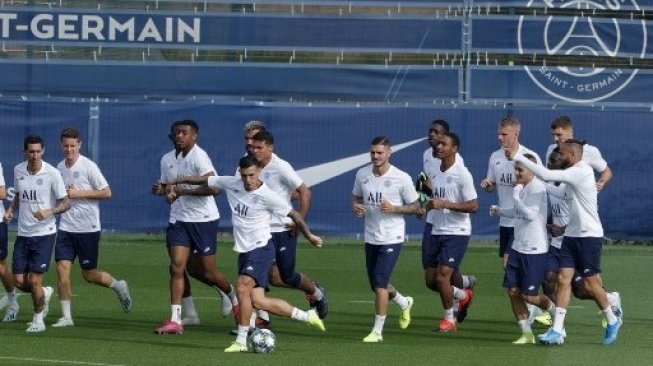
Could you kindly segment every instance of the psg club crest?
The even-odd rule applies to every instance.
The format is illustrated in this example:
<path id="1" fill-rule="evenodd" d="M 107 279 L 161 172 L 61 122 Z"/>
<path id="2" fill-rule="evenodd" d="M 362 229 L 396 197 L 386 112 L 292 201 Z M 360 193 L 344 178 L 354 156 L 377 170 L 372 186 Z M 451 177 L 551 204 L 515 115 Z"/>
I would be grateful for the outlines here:
<path id="1" fill-rule="evenodd" d="M 593 11 L 617 11 L 625 9 L 640 10 L 636 0 L 541 0 L 548 9 L 574 9 L 576 16 L 546 16 L 545 22 L 540 18 L 527 15 L 520 16 L 518 34 L 519 54 L 530 55 L 535 50 L 545 50 L 547 56 L 571 56 L 620 57 L 638 59 L 645 57 L 647 45 L 646 19 L 592 17 Z M 563 101 L 575 103 L 590 103 L 600 101 L 615 95 L 628 85 L 638 73 L 638 69 L 593 67 L 589 66 L 556 66 L 543 65 L 534 67 L 524 67 L 530 78 L 537 86 L 548 94 Z M 541 1 L 529 0 L 527 7 L 541 7 Z"/>

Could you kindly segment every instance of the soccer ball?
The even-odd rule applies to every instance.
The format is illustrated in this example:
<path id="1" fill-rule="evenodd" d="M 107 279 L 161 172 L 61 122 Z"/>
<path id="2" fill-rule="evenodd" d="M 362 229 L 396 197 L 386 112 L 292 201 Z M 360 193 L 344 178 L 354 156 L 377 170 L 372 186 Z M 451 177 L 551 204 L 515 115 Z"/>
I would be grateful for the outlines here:
<path id="1" fill-rule="evenodd" d="M 266 329 L 256 328 L 250 338 L 250 344 L 255 353 L 269 353 L 273 352 L 276 346 L 276 336 L 270 329 Z"/>

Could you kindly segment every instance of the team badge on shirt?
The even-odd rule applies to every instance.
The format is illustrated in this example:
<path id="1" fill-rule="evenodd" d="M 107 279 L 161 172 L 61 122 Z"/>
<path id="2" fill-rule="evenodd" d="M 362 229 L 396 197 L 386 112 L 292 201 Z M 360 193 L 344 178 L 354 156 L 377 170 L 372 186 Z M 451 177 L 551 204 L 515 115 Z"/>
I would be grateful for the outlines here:
<path id="1" fill-rule="evenodd" d="M 43 179 L 39 178 L 38 180 L 37 178 L 36 184 L 38 185 L 42 185 L 43 183 Z"/>
<path id="2" fill-rule="evenodd" d="M 79 178 L 80 176 L 80 172 L 76 171 L 73 173 L 73 178 Z"/>
<path id="3" fill-rule="evenodd" d="M 388 188 L 392 186 L 392 182 L 388 180 L 384 181 L 384 185 L 387 189 Z"/>

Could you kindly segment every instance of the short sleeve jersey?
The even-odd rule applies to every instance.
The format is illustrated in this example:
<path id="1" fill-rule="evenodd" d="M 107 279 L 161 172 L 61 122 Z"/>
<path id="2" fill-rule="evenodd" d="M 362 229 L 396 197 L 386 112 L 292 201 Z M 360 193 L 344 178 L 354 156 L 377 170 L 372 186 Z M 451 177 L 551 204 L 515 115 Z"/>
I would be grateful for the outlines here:
<path id="1" fill-rule="evenodd" d="M 245 190 L 242 180 L 238 177 L 228 176 L 208 177 L 208 186 L 219 188 L 225 191 L 232 213 L 232 222 L 235 242 L 233 250 L 240 253 L 249 252 L 257 248 L 264 247 L 271 238 L 270 229 L 270 222 L 271 216 L 287 216 L 292 209 L 289 203 L 273 191 L 264 183 L 257 189 L 249 192 Z"/>
<path id="2" fill-rule="evenodd" d="M 393 205 L 402 205 L 412 203 L 418 200 L 418 196 L 411 179 L 408 174 L 393 166 L 383 175 L 378 177 L 373 174 L 371 164 L 358 170 L 352 192 L 354 196 L 361 198 L 366 208 L 365 217 L 365 242 L 370 244 L 383 245 L 402 243 L 405 239 L 405 221 L 402 214 L 388 213 L 381 212 L 380 205 L 385 198 Z"/>
<path id="3" fill-rule="evenodd" d="M 56 220 L 54 215 L 44 220 L 40 221 L 34 217 L 34 213 L 40 210 L 55 208 L 57 200 L 62 199 L 67 195 L 66 189 L 62 178 L 58 170 L 46 162 L 42 162 L 42 168 L 35 174 L 30 174 L 27 169 L 27 161 L 14 166 L 14 181 L 15 193 L 19 198 L 18 236 L 30 237 L 50 235 L 56 233 Z"/>
<path id="4" fill-rule="evenodd" d="M 429 178 L 432 184 L 433 197 L 441 199 L 446 201 L 459 203 L 477 199 L 477 193 L 475 189 L 472 175 L 466 167 L 456 159 L 456 162 L 444 172 L 438 167 Z M 469 213 L 458 212 L 447 209 L 431 210 L 433 213 L 433 224 L 432 235 L 471 235 L 471 221 Z"/>
<path id="5" fill-rule="evenodd" d="M 260 171 L 260 179 L 273 191 L 285 200 L 290 205 L 292 192 L 302 185 L 303 181 L 288 162 L 280 158 L 276 154 L 272 154 L 271 161 Z M 285 216 L 272 216 L 272 220 L 270 224 L 272 232 L 278 232 L 287 231 L 286 225 L 290 223 L 291 219 Z"/>
<path id="6" fill-rule="evenodd" d="M 509 209 L 514 207 L 513 196 L 512 198 L 513 184 L 515 178 L 514 161 L 508 160 L 503 149 L 499 149 L 490 156 L 488 167 L 487 179 L 496 184 L 496 190 L 498 198 L 498 206 L 504 209 Z M 542 164 L 538 154 L 520 144 L 517 154 L 522 155 L 528 153 L 532 155 L 536 158 L 538 164 Z M 503 227 L 514 227 L 514 218 L 501 216 L 498 224 Z"/>
<path id="7" fill-rule="evenodd" d="M 434 174 L 435 170 L 439 170 L 440 168 L 441 160 L 438 158 L 433 156 L 433 148 L 428 148 L 423 155 L 423 172 L 429 177 Z M 432 209 L 427 212 L 426 221 L 428 223 L 433 224 L 434 213 Z M 456 153 L 456 162 L 460 162 L 464 167 L 464 160 L 460 154 Z"/>
<path id="8" fill-rule="evenodd" d="M 217 205 L 213 196 L 201 196 L 183 195 L 176 200 L 179 201 L 179 209 L 174 211 L 174 216 L 170 218 L 184 222 L 205 222 L 217 220 L 219 216 Z M 207 153 L 196 144 L 185 156 L 181 153 L 175 157 L 177 178 L 192 176 L 202 176 L 211 172 L 217 174 Z M 196 186 L 185 185 L 178 185 L 182 188 L 192 189 Z"/>
<path id="9" fill-rule="evenodd" d="M 95 232 L 101 230 L 99 204 L 98 199 L 71 199 L 71 208 L 62 214 L 60 220 L 59 229 L 70 232 Z M 98 167 L 94 162 L 87 158 L 80 155 L 76 162 L 69 169 L 66 165 L 64 160 L 59 163 L 57 167 L 63 179 L 65 187 L 73 186 L 80 190 L 101 190 L 109 187 L 108 183 Z"/>

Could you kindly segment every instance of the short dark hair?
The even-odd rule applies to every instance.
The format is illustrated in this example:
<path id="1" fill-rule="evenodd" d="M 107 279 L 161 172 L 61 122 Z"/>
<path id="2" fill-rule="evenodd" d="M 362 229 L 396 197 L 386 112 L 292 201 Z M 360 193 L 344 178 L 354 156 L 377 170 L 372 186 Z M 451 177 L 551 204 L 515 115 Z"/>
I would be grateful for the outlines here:
<path id="1" fill-rule="evenodd" d="M 240 158 L 239 163 L 238 165 L 240 169 L 246 169 L 253 166 L 258 167 L 260 167 L 260 164 L 257 159 L 256 160 L 253 156 L 247 155 Z"/>
<path id="2" fill-rule="evenodd" d="M 535 156 L 530 153 L 525 153 L 523 156 L 527 159 L 534 163 L 537 163 L 537 160 Z"/>
<path id="3" fill-rule="evenodd" d="M 431 125 L 438 125 L 442 126 L 446 133 L 447 131 L 447 134 L 450 130 L 450 126 L 448 122 L 442 119 L 436 119 L 432 121 Z"/>
<path id="4" fill-rule="evenodd" d="M 196 121 L 191 119 L 183 119 L 185 120 L 180 120 L 175 122 L 173 125 L 175 125 L 175 128 L 179 126 L 188 126 L 192 128 L 195 132 L 195 133 L 199 133 L 199 127 Z"/>
<path id="5" fill-rule="evenodd" d="M 390 141 L 387 137 L 383 136 L 376 136 L 371 142 L 371 146 L 379 145 L 390 146 Z"/>
<path id="6" fill-rule="evenodd" d="M 452 141 L 453 145 L 458 147 L 459 149 L 460 147 L 460 139 L 458 135 L 452 132 L 447 132 L 442 135 L 443 136 L 449 137 Z"/>
<path id="7" fill-rule="evenodd" d="M 81 140 L 80 135 L 78 130 L 72 127 L 68 127 L 63 129 L 60 136 L 60 140 L 62 140 L 66 138 L 73 138 L 79 141 Z"/>
<path id="8" fill-rule="evenodd" d="M 269 145 L 274 145 L 274 137 L 272 133 L 266 130 L 262 130 L 258 132 L 251 138 L 255 141 L 262 141 Z"/>
<path id="9" fill-rule="evenodd" d="M 45 147 L 43 141 L 41 137 L 37 135 L 28 135 L 24 140 L 24 150 L 27 150 L 29 144 L 40 144 L 42 148 Z"/>
<path id="10" fill-rule="evenodd" d="M 550 127 L 552 130 L 557 128 L 568 129 L 573 128 L 573 125 L 571 119 L 567 116 L 557 116 L 552 122 Z"/>

